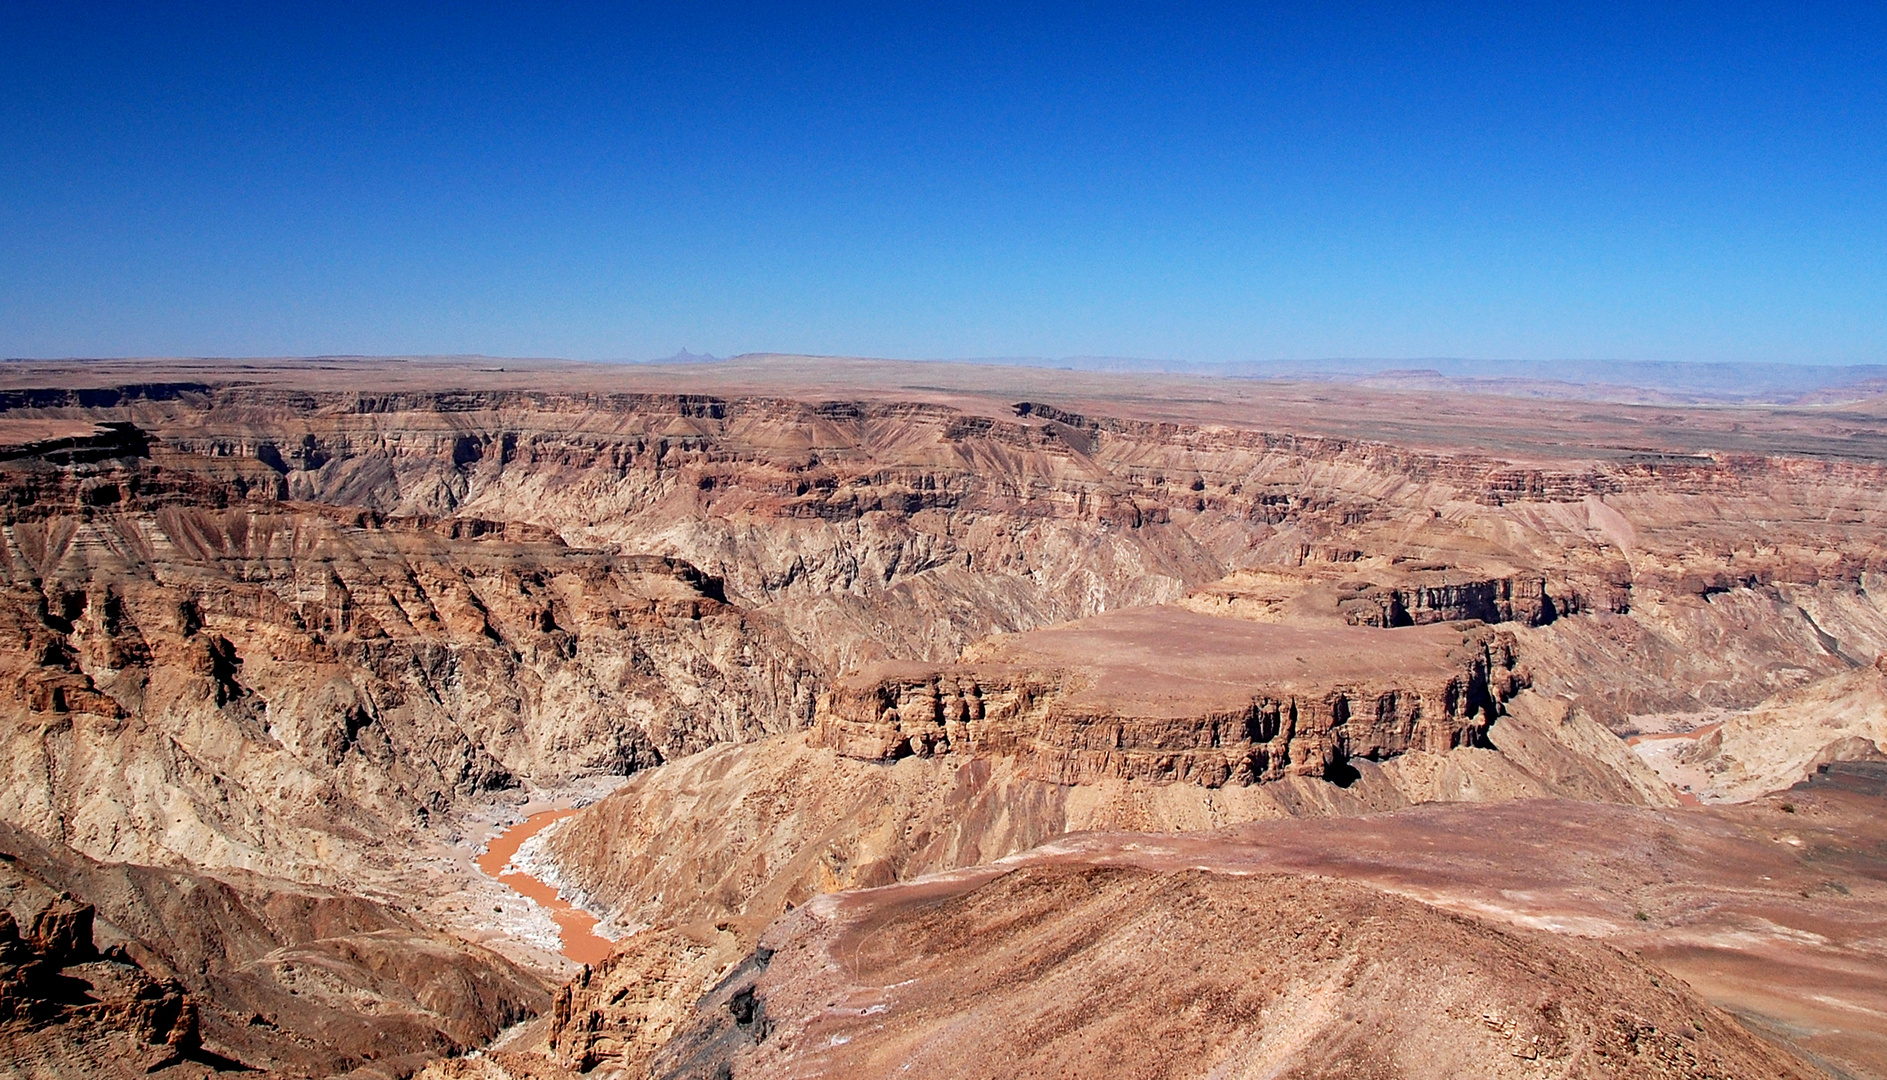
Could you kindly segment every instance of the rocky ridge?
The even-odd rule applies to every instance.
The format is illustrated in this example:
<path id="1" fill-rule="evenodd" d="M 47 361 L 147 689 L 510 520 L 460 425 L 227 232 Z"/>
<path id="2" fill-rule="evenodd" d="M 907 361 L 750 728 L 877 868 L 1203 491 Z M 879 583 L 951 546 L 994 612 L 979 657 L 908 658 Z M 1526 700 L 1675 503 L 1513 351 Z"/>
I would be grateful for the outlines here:
<path id="1" fill-rule="evenodd" d="M 0 911 L 0 1042 L 10 1046 L 13 1068 L 37 1066 L 47 1072 L 82 1071 L 103 1075 L 150 1075 L 201 1059 L 196 1005 L 176 980 L 155 978 L 121 948 L 98 950 L 93 935 L 94 908 L 62 894 L 38 909 L 24 931 L 11 911 Z"/>
<path id="2" fill-rule="evenodd" d="M 1672 1077 L 1813 1075 L 1652 969 L 1601 945 L 1477 923 L 1365 888 L 1288 876 L 1232 876 L 1063 864 L 993 872 L 819 899 L 775 925 L 754 956 L 703 999 L 696 1015 L 650 1064 L 653 1077 L 821 1075 L 979 1077 L 1087 1074 L 1147 1076 Z"/>
<path id="3" fill-rule="evenodd" d="M 1504 1068 L 1689 1075 L 1702 1045 L 1670 1046 L 1679 1057 L 1620 1050 L 1601 1064 L 1575 1054 L 1494 1054 L 1468 1064 L 1448 1057 L 1476 1044 L 1417 1003 L 1493 971 L 1481 966 L 1509 926 L 1530 951 L 1530 969 L 1498 974 L 1505 988 L 1479 987 L 1470 996 L 1485 1006 L 1519 986 L 1541 986 L 1519 1014 L 1489 1008 L 1495 1033 L 1545 1000 L 1616 985 L 1588 1005 L 1639 1011 L 1646 995 L 1619 982 L 1620 948 L 1684 979 L 1627 963 L 1697 1009 L 1685 983 L 1756 1031 L 1838 1075 L 1874 1075 L 1887 1065 L 1887 1033 L 1865 1019 L 1887 999 L 1875 955 L 1887 904 L 1877 877 L 1884 787 L 1878 766 L 1840 765 L 1789 791 L 1748 805 L 1686 810 L 1552 799 L 1412 807 L 1388 814 L 1266 821 L 1178 835 L 1084 833 L 1065 836 L 997 863 L 858 892 L 810 892 L 744 949 L 746 919 L 637 933 L 612 960 L 569 985 L 548 1029 L 477 1076 L 536 1075 L 531 1070 L 581 1069 L 598 1076 L 707 1075 L 724 1063 L 733 1075 L 768 1075 L 773 1068 L 864 1071 L 923 1060 L 929 1072 L 986 1076 L 1014 1064 L 978 1054 L 1041 1044 L 1006 1024 L 1068 1007 L 1067 1028 L 1146 1052 L 1178 1014 L 1185 1026 L 1160 1043 L 1180 1075 L 1207 1075 L 1217 1061 L 1188 1059 L 1178 1045 L 1289 1070 L 1343 1054 L 1334 1046 L 1289 1065 L 1290 1047 L 1267 1046 L 1257 1033 L 1300 1016 L 1321 1037 L 1360 1036 L 1357 1052 L 1380 1063 L 1436 1034 L 1432 1053 L 1456 1074 L 1501 1075 Z M 1425 973 L 1471 958 L 1476 970 L 1360 998 L 1349 996 L 1369 979 L 1346 967 L 1340 988 L 1303 986 L 1289 1000 L 1319 1002 L 1336 993 L 1331 1012 L 1280 1009 L 1243 1019 L 1216 1017 L 1235 1033 L 1194 1041 L 1210 1024 L 1169 1006 L 1114 1030 L 1123 1001 L 1162 1001 L 1167 985 L 1269 986 L 1345 953 L 1320 947 L 1387 930 L 1396 943 L 1359 949 L 1358 956 L 1397 957 L 1406 943 L 1422 949 L 1432 928 L 1375 907 L 1357 923 L 1325 906 L 1227 900 L 1237 941 L 1153 949 L 1130 976 L 1105 963 L 1200 917 L 1194 902 L 1178 913 L 1139 900 L 1086 923 L 1063 891 L 1043 900 L 1053 913 L 1034 917 L 1011 895 L 980 905 L 986 924 L 970 924 L 954 906 L 1026 869 L 1078 875 L 1130 868 L 1155 891 L 1258 880 L 1288 891 L 1346 882 L 1356 903 L 1418 900 L 1454 912 L 1465 939 L 1412 966 Z M 1704 1075 L 1776 1076 L 1789 1070 L 1756 1046 L 1753 1056 L 1702 1067 Z M 1072 921 L 1068 950 L 1042 945 L 1039 962 L 1007 967 L 1045 925 Z M 1280 922 L 1290 931 L 1279 949 L 1251 945 Z M 936 1025 L 987 1031 L 979 1038 L 947 1037 Z M 1262 977 L 1235 974 L 1247 960 L 1263 967 Z M 1119 994 L 1141 976 L 1152 980 L 1142 993 Z M 1665 1035 L 1697 1028 L 1651 1021 Z M 772 969 L 787 954 L 793 971 Z"/>
<path id="4" fill-rule="evenodd" d="M 247 498 L 256 467 L 185 472 L 164 458 L 97 465 L 82 482 L 65 470 L 9 473 L 11 515 L 0 529 L 0 566 L 8 596 L 0 609 L 1 705 L 10 710 L 8 779 L 0 803 L 8 822 L 100 858 L 233 867 L 297 877 L 320 867 L 328 881 L 344 881 L 364 847 L 419 828 L 476 794 L 586 773 L 622 773 L 722 741 L 787 729 L 809 716 L 817 682 L 813 664 L 764 620 L 725 603 L 717 582 L 673 558 L 572 549 L 541 528 L 464 518 L 382 520 L 370 511 Z"/>
<path id="5" fill-rule="evenodd" d="M 1382 760 L 1414 750 L 1436 753 L 1480 743 L 1502 704 L 1523 686 L 1509 637 L 1475 627 L 1425 627 L 1419 630 L 1306 630 L 1249 624 L 1164 608 L 1142 608 L 1110 613 L 1059 627 L 994 638 L 968 649 L 964 663 L 942 668 L 869 668 L 837 686 L 815 724 L 815 743 L 870 761 L 952 752 L 1019 758 L 1023 775 L 1063 785 L 1085 785 L 1104 778 L 1194 782 L 1210 787 L 1276 780 L 1288 774 L 1349 781 L 1355 759 Z"/>
<path id="6" fill-rule="evenodd" d="M 266 878 L 213 876 L 128 864 L 105 865 L 7 831 L 0 846 L 0 939 L 16 974 L 0 991 L 11 1017 L 0 1037 L 12 1065 L 40 1075 L 167 1072 L 178 1076 L 227 1070 L 237 1062 L 284 1076 L 330 1075 L 364 1069 L 364 1075 L 402 1076 L 433 1057 L 480 1046 L 513 1022 L 546 1010 L 550 1000 L 535 978 L 491 953 L 425 927 L 401 911 L 358 897 Z"/>
<path id="7" fill-rule="evenodd" d="M 454 839 L 466 809 L 599 774 L 643 774 L 550 839 L 565 880 L 638 934 L 648 980 L 697 989 L 788 902 L 1001 857 L 1075 827 L 1191 828 L 1286 814 L 1381 811 L 1419 801 L 1560 795 L 1657 803 L 1671 797 L 1603 731 L 1678 727 L 1851 675 L 1887 645 L 1881 591 L 1882 468 L 1870 461 L 1650 452 L 1588 460 L 1522 461 L 1232 425 L 1097 417 L 1027 401 L 997 412 L 919 401 L 514 390 L 310 391 L 206 382 L 8 394 L 0 420 L 29 432 L 0 454 L 0 541 L 11 753 L 0 814 L 49 849 L 181 871 L 257 872 L 351 893 L 421 889 L 405 861 L 419 844 Z M 1154 647 L 1190 636 L 1236 642 L 1199 660 L 1237 675 L 1202 679 Z M 716 856 L 729 831 L 681 809 L 751 805 L 757 834 Z M 837 776 L 881 800 L 846 811 L 817 789 Z M 1251 658 L 1306 657 L 1304 672 L 1267 671 Z M 678 862 L 651 870 L 663 829 Z M 681 1022 L 672 993 L 648 1013 Z"/>

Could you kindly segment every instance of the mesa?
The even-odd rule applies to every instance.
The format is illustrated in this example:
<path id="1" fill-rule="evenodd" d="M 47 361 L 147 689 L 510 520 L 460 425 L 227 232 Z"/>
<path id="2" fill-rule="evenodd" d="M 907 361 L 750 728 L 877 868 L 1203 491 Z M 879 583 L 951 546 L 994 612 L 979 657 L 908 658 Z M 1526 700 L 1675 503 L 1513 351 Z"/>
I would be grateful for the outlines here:
<path id="1" fill-rule="evenodd" d="M 292 1076 L 863 1075 L 920 1057 L 939 1075 L 988 1075 L 984 1046 L 1115 1047 L 1120 1076 L 1177 1038 L 1187 1067 L 1385 1060 L 1432 1039 L 1448 1069 L 1531 1075 L 1782 1075 L 1819 1064 L 1863 1076 L 1887 1063 L 1865 932 L 1887 916 L 1870 832 L 1887 737 L 1887 415 L 1872 398 L 1833 406 L 1615 402 L 1323 383 L 764 356 L 682 366 L 420 359 L 10 363 L 0 368 L 0 709 L 4 709 L 5 1038 L 43 1068 L 104 1076 L 120 1059 L 174 1077 L 241 1067 Z M 1118 984 L 1168 1018 L 1222 1003 L 1214 1021 L 1169 1029 L 1103 993 Z M 1204 970 L 1247 932 L 1271 944 L 1245 967 Z M 1419 1038 L 1359 1037 L 1418 1024 L 1426 1007 L 1452 1018 Z M 582 964 L 565 955 L 580 929 L 607 957 Z M 1429 990 L 1408 984 L 1396 964 L 1444 972 Z"/>

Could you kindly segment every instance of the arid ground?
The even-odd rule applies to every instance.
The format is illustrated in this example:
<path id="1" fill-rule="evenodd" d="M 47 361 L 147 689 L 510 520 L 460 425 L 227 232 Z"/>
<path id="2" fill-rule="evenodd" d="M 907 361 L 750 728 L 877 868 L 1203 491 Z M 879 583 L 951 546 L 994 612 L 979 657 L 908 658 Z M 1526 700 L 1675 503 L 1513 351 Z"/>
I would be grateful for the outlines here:
<path id="1" fill-rule="evenodd" d="M 1613 1077 L 1887 1077 L 1887 398 L 1833 395 L 1763 405 L 1412 379 L 1351 384 L 765 356 L 676 367 L 458 358 L 0 363 L 0 1061 L 17 1076 L 701 1077 Z"/>

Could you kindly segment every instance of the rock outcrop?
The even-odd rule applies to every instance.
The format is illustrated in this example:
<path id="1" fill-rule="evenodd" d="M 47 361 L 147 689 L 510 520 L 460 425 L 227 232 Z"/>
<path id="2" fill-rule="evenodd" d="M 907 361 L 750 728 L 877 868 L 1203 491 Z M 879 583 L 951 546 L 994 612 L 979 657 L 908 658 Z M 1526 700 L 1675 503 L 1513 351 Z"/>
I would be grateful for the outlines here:
<path id="1" fill-rule="evenodd" d="M 874 667 L 838 684 L 816 722 L 815 740 L 846 755 L 879 761 L 954 751 L 1017 758 L 1025 775 L 1058 784 L 1089 784 L 1102 779 L 1185 781 L 1212 787 L 1263 782 L 1294 774 L 1347 782 L 1354 774 L 1353 759 L 1384 760 L 1411 750 L 1441 752 L 1478 743 L 1502 703 L 1524 685 L 1508 637 L 1478 627 L 1430 626 L 1389 631 L 1360 628 L 1302 629 L 1215 618 L 1168 607 L 1115 612 L 1055 628 L 993 638 L 969 650 L 965 663 L 941 668 Z"/>
<path id="2" fill-rule="evenodd" d="M 1502 566 L 1454 567 L 1386 555 L 1364 556 L 1361 550 L 1306 552 L 1303 563 L 1237 571 L 1190 594 L 1180 605 L 1204 613 L 1261 621 L 1313 625 L 1334 622 L 1360 626 L 1395 627 L 1465 621 L 1540 626 L 1581 610 L 1595 599 L 1575 591 L 1574 585 Z"/>
<path id="3" fill-rule="evenodd" d="M 789 903 L 1001 858 L 1080 828 L 1199 829 L 1285 815 L 1390 811 L 1414 802 L 1563 797 L 1658 805 L 1674 797 L 1604 730 L 1657 732 L 1801 701 L 1854 679 L 1887 647 L 1887 469 L 1865 443 L 1752 415 L 1759 430 L 1579 449 L 1575 437 L 1394 440 L 1393 425 L 1364 440 L 1315 424 L 1117 396 L 1119 411 L 933 393 L 619 393 L 605 384 L 466 374 L 465 390 L 395 378 L 343 388 L 315 377 L 243 385 L 195 373 L 170 383 L 0 391 L 0 818 L 46 852 L 131 865 L 157 895 L 220 896 L 219 938 L 126 931 L 167 960 L 138 960 L 197 1000 L 204 1041 L 267 1069 L 403 1071 L 419 1057 L 473 1046 L 536 999 L 523 983 L 366 897 L 426 891 L 475 810 L 602 776 L 635 777 L 547 840 L 565 882 L 641 940 L 552 1011 L 550 1070 L 641 1062 L 680 1030 L 686 997 L 704 990 Z M 1741 796 L 1793 778 L 1822 758 L 1867 757 L 1864 709 L 1805 757 L 1726 726 L 1715 750 Z M 455 1027 L 396 977 L 396 954 L 467 988 L 450 1003 L 473 1022 Z M 302 909 L 352 912 L 335 933 L 297 938 L 248 884 L 263 881 Z M 366 1060 L 297 1058 L 285 1048 L 299 1030 L 337 1045 L 371 1035 L 403 1048 Z M 346 987 L 309 1012 L 270 1004 L 281 1030 L 215 1011 L 210 1000 L 309 1001 L 317 985 Z M 121 929 L 132 916 L 78 886 L 64 886 Z M 224 947 L 244 954 L 244 977 L 214 975 Z M 465 914 L 457 896 L 426 907 L 428 919 Z"/>
<path id="4" fill-rule="evenodd" d="M 1599 944 L 1491 925 L 1354 885 L 1286 876 L 1229 876 L 1194 870 L 1169 873 L 1065 863 L 981 873 L 817 900 L 772 927 L 749 962 L 731 971 L 651 1064 L 651 1077 L 885 1076 L 976 1077 L 1077 1073 L 1092 1077 L 1394 1075 L 1412 1077 L 1808 1077 L 1814 1074 L 1647 965 Z"/>
<path id="5" fill-rule="evenodd" d="M 429 929 L 402 912 L 367 899 L 265 878 L 214 876 L 126 864 L 102 864 L 0 829 L 0 1013 L 0 1067 L 37 1075 L 118 1075 L 165 1069 L 261 1069 L 282 1076 L 325 1076 L 362 1068 L 389 1076 L 405 1075 L 433 1057 L 475 1049 L 514 1022 L 547 1010 L 550 996 L 537 979 L 488 951 Z"/>
<path id="6" fill-rule="evenodd" d="M 768 620 L 727 603 L 718 581 L 671 557 L 573 549 L 541 528 L 477 520 L 380 520 L 371 512 L 249 498 L 255 465 L 224 471 L 166 457 L 96 463 L 84 479 L 71 470 L 0 469 L 10 509 L 0 527 L 0 710 L 9 716 L 0 817 L 100 858 L 235 867 L 298 877 L 318 868 L 343 881 L 362 842 L 422 829 L 483 792 L 600 773 L 624 773 L 716 743 L 789 729 L 809 719 L 819 680 L 816 665 Z M 108 484 L 121 495 L 100 506 L 83 494 Z"/>
<path id="7" fill-rule="evenodd" d="M 94 908 L 62 894 L 38 909 L 24 931 L 11 910 L 0 910 L 0 1058 L 11 1071 L 86 1072 L 99 1075 L 144 1075 L 181 1064 L 200 1050 L 196 1003 L 177 980 L 154 977 L 120 947 L 99 952 L 93 938 Z"/>

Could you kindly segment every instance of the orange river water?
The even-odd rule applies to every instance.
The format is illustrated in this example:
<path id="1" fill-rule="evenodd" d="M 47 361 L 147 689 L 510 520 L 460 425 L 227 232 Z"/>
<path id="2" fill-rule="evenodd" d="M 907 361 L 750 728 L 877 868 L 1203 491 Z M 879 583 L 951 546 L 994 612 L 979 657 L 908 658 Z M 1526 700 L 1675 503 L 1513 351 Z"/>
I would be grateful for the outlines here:
<path id="1" fill-rule="evenodd" d="M 563 954 L 572 961 L 594 965 L 612 953 L 615 947 L 612 942 L 595 933 L 596 917 L 564 901 L 554 889 L 528 874 L 504 871 L 506 865 L 525 841 L 552 823 L 575 813 L 573 808 L 538 812 L 499 835 L 475 861 L 480 870 L 547 909 L 561 931 Z"/>

